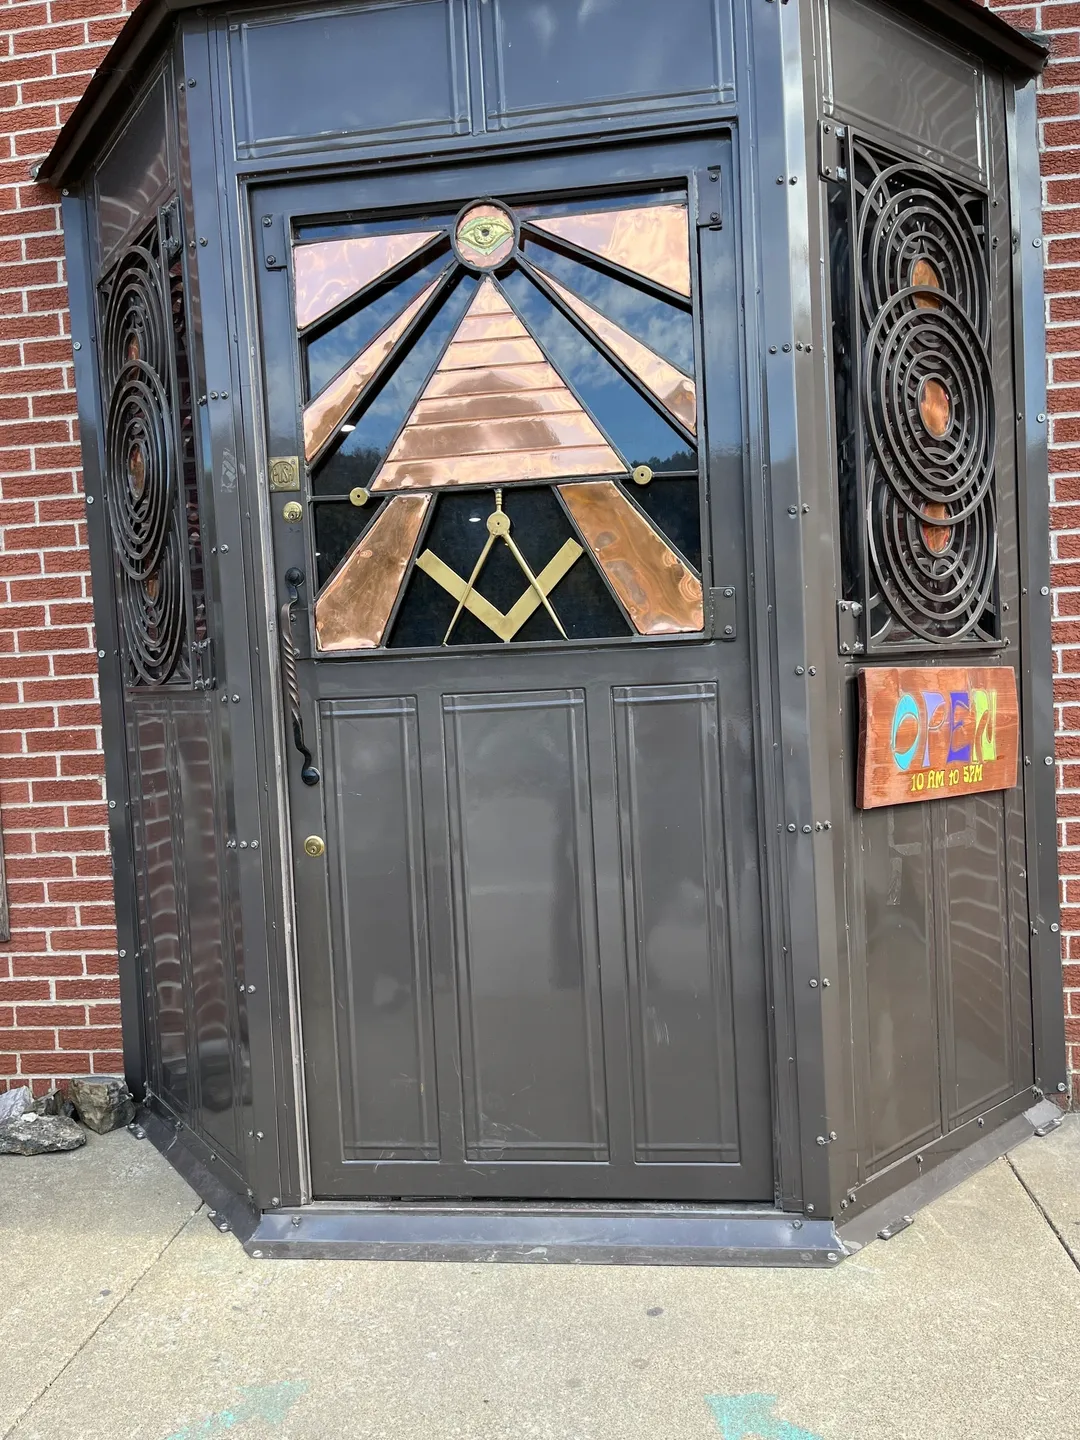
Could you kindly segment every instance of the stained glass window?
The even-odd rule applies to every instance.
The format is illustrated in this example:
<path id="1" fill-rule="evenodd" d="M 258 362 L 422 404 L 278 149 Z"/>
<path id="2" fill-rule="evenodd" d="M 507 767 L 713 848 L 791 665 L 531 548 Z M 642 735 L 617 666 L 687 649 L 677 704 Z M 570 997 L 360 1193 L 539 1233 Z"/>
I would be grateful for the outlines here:
<path id="1" fill-rule="evenodd" d="M 379 227 L 341 225 L 301 231 L 293 248 L 295 315 L 307 389 L 303 420 L 317 563 L 316 636 L 319 653 L 702 633 L 704 623 L 691 257 L 685 198 L 664 194 L 575 206 L 510 205 L 480 197 L 457 214 Z"/>

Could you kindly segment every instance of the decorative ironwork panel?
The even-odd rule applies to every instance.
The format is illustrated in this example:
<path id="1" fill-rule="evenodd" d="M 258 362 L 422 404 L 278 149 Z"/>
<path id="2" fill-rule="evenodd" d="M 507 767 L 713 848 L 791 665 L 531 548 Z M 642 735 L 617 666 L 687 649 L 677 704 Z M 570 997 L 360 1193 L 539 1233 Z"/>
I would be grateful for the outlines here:
<path id="1" fill-rule="evenodd" d="M 362 223 L 312 222 L 293 238 L 295 321 L 307 384 L 303 423 L 319 590 L 315 605 L 316 643 L 321 654 L 456 645 L 691 635 L 704 633 L 691 229 L 684 191 L 523 206 L 479 196 L 453 215 Z"/>
<path id="2" fill-rule="evenodd" d="M 841 649 L 876 651 L 993 643 L 999 640 L 995 471 L 996 416 L 988 344 L 990 324 L 986 195 L 928 165 L 849 134 L 846 149 L 846 179 L 830 182 L 834 349 L 841 514 L 843 613 L 858 622 L 841 636 Z"/>
<path id="3" fill-rule="evenodd" d="M 194 429 L 178 207 L 172 202 L 160 211 L 154 224 L 123 252 L 101 287 L 102 380 L 105 399 L 105 494 L 113 551 L 126 683 L 130 686 L 190 685 L 206 689 L 212 685 L 203 572 Z"/>

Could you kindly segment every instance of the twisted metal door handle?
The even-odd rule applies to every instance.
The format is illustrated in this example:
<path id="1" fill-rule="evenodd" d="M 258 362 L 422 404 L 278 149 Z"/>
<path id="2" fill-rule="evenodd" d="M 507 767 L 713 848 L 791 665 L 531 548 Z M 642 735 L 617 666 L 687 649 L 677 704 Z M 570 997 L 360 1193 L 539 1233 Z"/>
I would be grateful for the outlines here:
<path id="1" fill-rule="evenodd" d="M 312 762 L 312 754 L 305 742 L 296 670 L 297 653 L 292 638 L 292 625 L 294 609 L 299 600 L 299 589 L 305 582 L 304 572 L 292 566 L 284 576 L 288 597 L 280 612 L 280 638 L 282 666 L 284 675 L 287 712 L 295 746 L 305 760 L 300 772 L 303 783 L 311 787 L 320 782 L 320 772 Z"/>

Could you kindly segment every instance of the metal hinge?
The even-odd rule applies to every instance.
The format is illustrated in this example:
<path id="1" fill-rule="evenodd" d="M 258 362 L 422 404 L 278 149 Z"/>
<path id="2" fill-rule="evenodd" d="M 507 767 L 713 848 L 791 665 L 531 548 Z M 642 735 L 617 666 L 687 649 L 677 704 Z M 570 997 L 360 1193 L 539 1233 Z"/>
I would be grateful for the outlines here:
<path id="1" fill-rule="evenodd" d="M 846 127 L 833 121 L 822 121 L 819 127 L 819 173 L 822 179 L 842 181 L 847 180 L 846 137 Z"/>
<path id="2" fill-rule="evenodd" d="M 708 593 L 709 621 L 708 629 L 714 638 L 726 641 L 737 639 L 737 629 L 736 590 L 731 586 L 711 588 Z"/>
<path id="3" fill-rule="evenodd" d="M 265 214 L 260 217 L 259 227 L 264 267 L 269 270 L 282 270 L 287 268 L 284 218 L 279 214 Z"/>
<path id="4" fill-rule="evenodd" d="M 722 228 L 723 217 L 721 169 L 717 164 L 698 171 L 696 177 L 697 227 L 718 230 Z"/>
<path id="5" fill-rule="evenodd" d="M 193 689 L 207 691 L 216 688 L 213 640 L 209 637 L 201 641 L 193 642 L 191 646 L 191 664 Z"/>
<path id="6" fill-rule="evenodd" d="M 844 654 L 861 654 L 864 648 L 861 636 L 860 618 L 864 609 L 858 601 L 838 601 L 838 640 L 840 652 Z"/>
<path id="7" fill-rule="evenodd" d="M 161 215 L 167 260 L 172 261 L 181 253 L 183 247 L 181 214 L 179 200 L 175 198 L 161 208 Z"/>

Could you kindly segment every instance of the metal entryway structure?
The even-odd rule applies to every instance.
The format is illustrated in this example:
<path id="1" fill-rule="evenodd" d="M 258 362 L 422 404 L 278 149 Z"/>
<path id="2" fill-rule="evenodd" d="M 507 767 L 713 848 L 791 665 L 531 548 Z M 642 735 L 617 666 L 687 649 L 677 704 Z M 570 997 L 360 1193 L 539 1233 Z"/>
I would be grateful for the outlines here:
<path id="1" fill-rule="evenodd" d="M 967 0 L 603 0 L 375 0 L 259 8 L 143 0 L 39 173 L 63 192 L 119 921 L 126 1065 L 151 1134 L 254 1253 L 835 1264 L 845 1247 L 1048 1118 L 1032 1106 L 1065 1088 L 1056 868 L 1041 257 L 1034 81 L 1046 49 Z M 1017 785 L 857 809 L 861 683 L 894 665 L 1015 677 L 1020 698 Z M 983 693 L 949 701 L 948 755 L 968 757 L 957 716 Z M 901 769 L 941 725 L 934 693 Z M 980 753 L 1002 761 L 991 710 Z"/>

